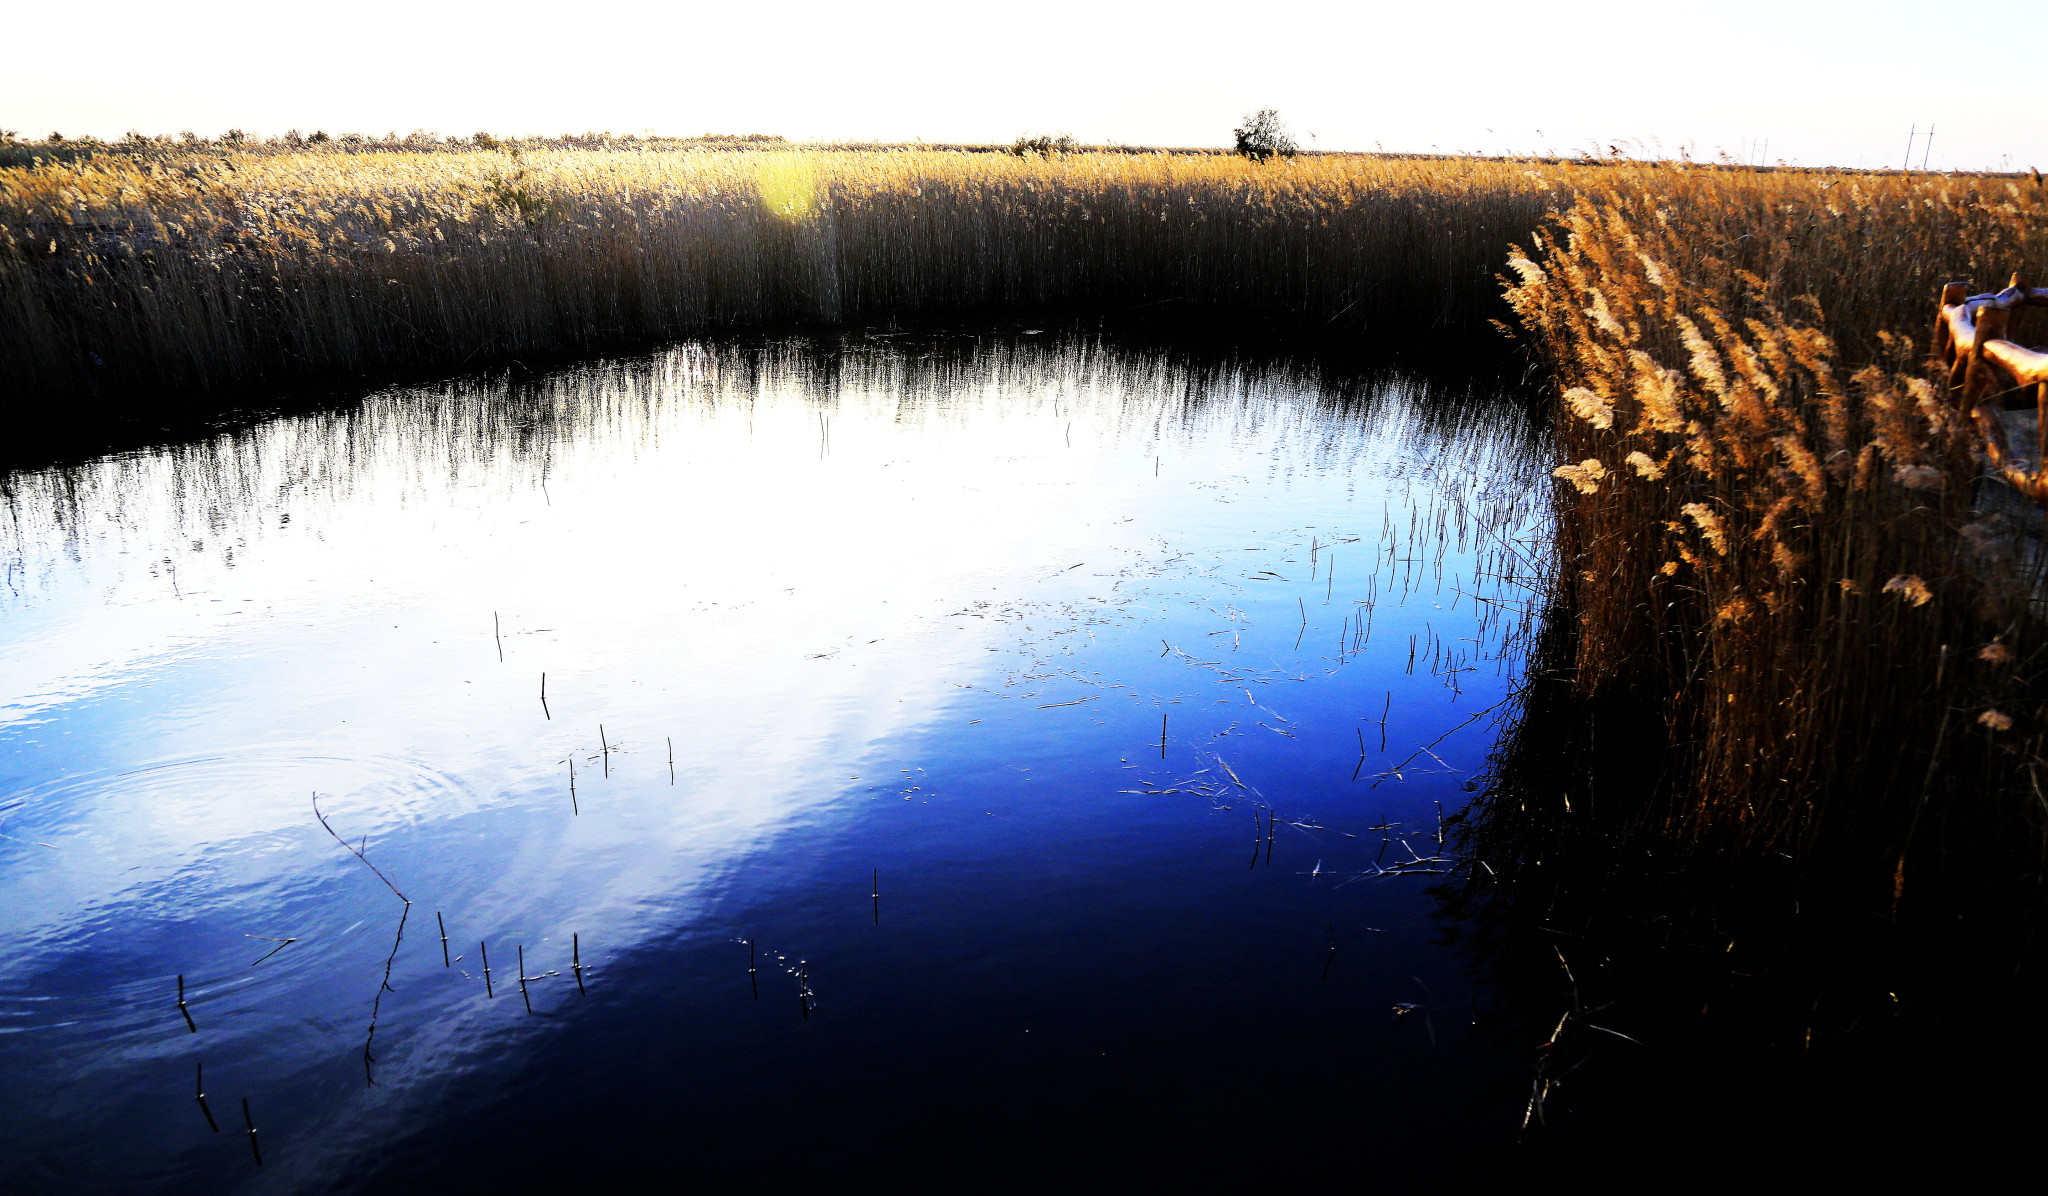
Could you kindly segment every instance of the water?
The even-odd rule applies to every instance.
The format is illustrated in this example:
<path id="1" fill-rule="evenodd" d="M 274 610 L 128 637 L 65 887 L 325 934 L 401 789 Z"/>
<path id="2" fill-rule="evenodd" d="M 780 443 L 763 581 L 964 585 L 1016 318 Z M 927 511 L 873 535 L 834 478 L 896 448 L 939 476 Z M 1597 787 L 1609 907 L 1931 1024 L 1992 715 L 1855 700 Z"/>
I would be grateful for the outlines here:
<path id="1" fill-rule="evenodd" d="M 542 376 L 379 392 L 351 406 L 6 480 L 0 690 L 0 1148 L 18 1191 L 436 1190 L 560 1179 L 940 1173 L 1160 1176 L 1237 1164 L 1271 1175 L 1344 1144 L 1411 1160 L 1510 1141 L 1529 1084 L 1525 1047 L 1472 1027 L 1488 1003 L 1427 890 L 1458 868 L 1438 824 L 1468 803 L 1522 662 L 1541 515 L 1513 493 L 1537 468 L 1533 435 L 1509 402 L 1417 377 L 1180 352 L 1061 333 L 701 344 Z"/>

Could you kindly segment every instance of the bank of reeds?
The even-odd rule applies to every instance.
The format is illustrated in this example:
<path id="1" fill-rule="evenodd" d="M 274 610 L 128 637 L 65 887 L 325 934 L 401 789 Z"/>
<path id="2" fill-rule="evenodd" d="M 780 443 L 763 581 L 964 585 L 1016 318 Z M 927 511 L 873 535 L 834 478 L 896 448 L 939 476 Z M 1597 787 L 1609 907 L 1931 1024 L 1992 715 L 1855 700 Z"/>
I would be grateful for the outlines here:
<path id="1" fill-rule="evenodd" d="M 2012 270 L 2040 266 L 2048 249 L 2048 199 L 2032 181 L 1934 179 L 1881 181 L 1778 180 L 1742 189 L 1696 187 L 1583 196 L 1514 258 L 1510 299 L 1557 375 L 1559 607 L 1577 620 L 1569 668 L 1591 707 L 1655 712 L 1669 755 L 1659 780 L 1580 796 L 1586 816 L 1744 853 L 1842 865 L 1875 905 L 1911 899 L 1913 877 L 1978 866 L 2040 870 L 2043 823 L 2044 646 L 2025 520 L 1992 511 L 1969 422 L 1924 358 L 1939 284 L 1964 278 L 1995 290 Z"/>
<path id="2" fill-rule="evenodd" d="M 1479 328 L 1499 302 L 1490 281 L 1508 242 L 1535 227 L 1575 167 L 1327 157 L 1261 165 L 1227 156 L 1088 154 L 1030 158 L 950 152 L 448 151 L 424 153 L 283 152 L 148 160 L 118 155 L 0 170 L 0 395 L 12 406 L 86 394 L 112 401 L 402 367 L 452 367 L 745 325 L 862 321 L 981 310 L 1111 309 L 1167 304 L 1288 314 L 1340 328 Z"/>

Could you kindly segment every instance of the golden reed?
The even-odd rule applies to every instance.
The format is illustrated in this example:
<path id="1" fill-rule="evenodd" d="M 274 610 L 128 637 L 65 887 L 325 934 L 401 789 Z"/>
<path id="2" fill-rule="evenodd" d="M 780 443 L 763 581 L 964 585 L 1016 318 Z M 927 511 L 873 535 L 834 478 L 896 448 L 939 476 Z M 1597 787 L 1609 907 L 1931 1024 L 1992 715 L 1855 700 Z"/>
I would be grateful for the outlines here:
<path id="1" fill-rule="evenodd" d="M 1995 290 L 2012 270 L 2041 265 L 2048 246 L 2048 197 L 2033 180 L 1779 175 L 1738 180 L 1688 175 L 1655 192 L 1610 186 L 1581 196 L 1511 259 L 1510 301 L 1557 377 L 1559 603 L 1578 620 L 1571 667 L 1582 694 L 1620 698 L 1664 713 L 1670 758 L 1654 800 L 1608 814 L 1742 852 L 1825 853 L 1885 887 L 1895 909 L 1914 859 L 1949 865 L 1999 839 L 2025 842 L 2036 870 L 2047 809 L 2039 541 L 2028 539 L 2024 506 L 1986 491 L 1971 423 L 1924 356 L 1940 284 L 1961 278 Z"/>
<path id="2" fill-rule="evenodd" d="M 0 169 L 0 391 L 12 405 L 71 395 L 214 391 L 305 376 L 480 363 L 744 325 L 868 320 L 974 310 L 1103 309 L 1161 303 L 1286 313 L 1341 327 L 1473 326 L 1499 301 L 1490 283 L 1507 245 L 1558 203 L 1569 167 L 1536 172 L 1519 163 L 1318 157 L 1260 165 L 1224 155 L 1080 154 L 1053 157 L 930 151 L 551 150 L 538 152 L 277 152 L 146 157 L 113 155 Z"/>

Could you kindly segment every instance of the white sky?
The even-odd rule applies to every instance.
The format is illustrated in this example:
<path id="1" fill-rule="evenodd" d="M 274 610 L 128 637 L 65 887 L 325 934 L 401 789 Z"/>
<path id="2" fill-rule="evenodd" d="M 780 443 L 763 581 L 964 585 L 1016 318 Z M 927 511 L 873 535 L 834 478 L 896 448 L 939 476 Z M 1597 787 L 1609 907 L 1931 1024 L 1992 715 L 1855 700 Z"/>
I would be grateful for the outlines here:
<path id="1" fill-rule="evenodd" d="M 1933 167 L 2048 167 L 2048 118 L 2040 113 L 2036 48 L 2048 43 L 2048 2 L 1993 0 L 1967 5 L 1729 0 L 1716 4 L 1602 3 L 1316 4 L 1055 0 L 1032 7 L 902 1 L 699 4 L 596 0 L 483 4 L 379 0 L 332 6 L 232 0 L 108 0 L 38 48 L 26 33 L 0 76 L 0 126 L 28 136 L 226 130 L 499 132 L 772 132 L 798 139 L 1006 141 L 1023 131 L 1068 131 L 1089 142 L 1216 146 L 1246 109 L 1276 106 L 1310 146 L 1335 149 L 1569 151 L 1629 139 L 1710 157 L 1719 152 L 1811 164 L 1899 165 L 1911 126 L 1936 124 Z M 20 34 L 32 25 L 20 14 L 3 22 Z"/>

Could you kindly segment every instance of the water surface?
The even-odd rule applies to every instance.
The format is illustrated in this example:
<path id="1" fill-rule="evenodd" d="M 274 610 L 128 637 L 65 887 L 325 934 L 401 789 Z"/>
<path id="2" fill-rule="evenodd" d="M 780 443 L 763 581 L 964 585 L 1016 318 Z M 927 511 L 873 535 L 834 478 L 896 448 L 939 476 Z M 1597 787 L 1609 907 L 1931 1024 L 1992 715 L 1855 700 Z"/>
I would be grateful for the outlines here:
<path id="1" fill-rule="evenodd" d="M 20 1191 L 444 1190 L 559 1179 L 935 1172 L 1160 1176 L 1229 1163 L 1271 1170 L 1341 1147 L 1410 1159 L 1513 1137 L 1526 1060 L 1472 1027 L 1485 1004 L 1425 890 L 1463 864 L 1440 849 L 1440 823 L 1468 802 L 1520 668 L 1540 522 L 1511 495 L 1540 469 L 1518 409 L 1495 396 L 1391 372 L 1352 374 L 1057 333 L 705 343 L 542 375 L 403 389 L 213 437 L 5 479 L 0 620 L 0 1147 Z"/>

